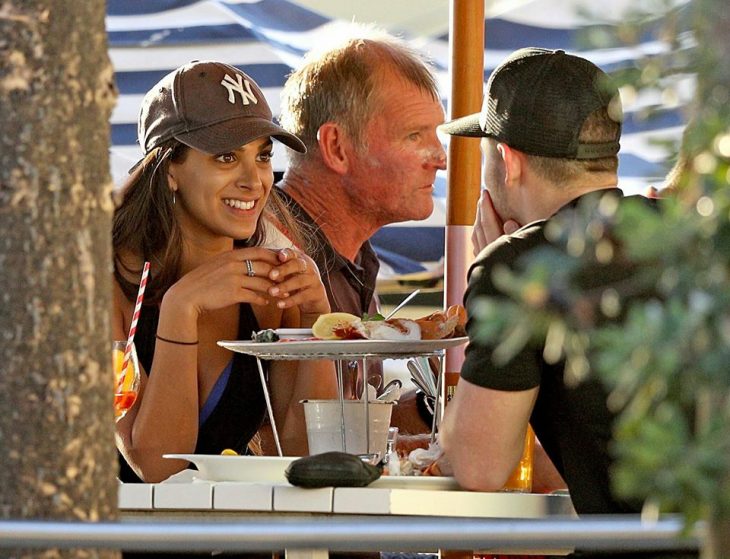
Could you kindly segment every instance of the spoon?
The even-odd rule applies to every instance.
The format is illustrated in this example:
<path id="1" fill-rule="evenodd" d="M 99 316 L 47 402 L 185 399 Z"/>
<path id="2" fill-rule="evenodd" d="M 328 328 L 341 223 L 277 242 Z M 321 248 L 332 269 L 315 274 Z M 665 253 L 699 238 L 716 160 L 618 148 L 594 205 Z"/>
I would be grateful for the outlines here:
<path id="1" fill-rule="evenodd" d="M 420 289 L 416 289 L 411 293 L 396 306 L 385 318 L 386 321 L 391 318 L 410 301 L 417 295 L 420 293 Z"/>
<path id="2" fill-rule="evenodd" d="M 384 388 L 383 393 L 376 398 L 377 401 L 390 402 L 396 401 L 400 398 L 401 392 L 402 382 L 398 379 L 394 379 Z"/>
<path id="3" fill-rule="evenodd" d="M 432 373 L 429 361 L 427 358 L 418 356 L 415 359 L 416 364 L 421 371 L 423 380 L 429 385 L 431 395 L 435 396 L 437 393 L 437 389 L 436 382 Z"/>
<path id="4" fill-rule="evenodd" d="M 373 465 L 377 465 L 381 459 L 381 452 L 370 453 L 356 455 L 364 462 Z"/>
<path id="5" fill-rule="evenodd" d="M 427 382 L 423 377 L 422 372 L 418 366 L 415 361 L 411 360 L 407 362 L 407 367 L 411 374 L 411 378 L 415 385 L 416 384 L 418 388 L 428 396 L 433 398 L 435 395 Z"/>

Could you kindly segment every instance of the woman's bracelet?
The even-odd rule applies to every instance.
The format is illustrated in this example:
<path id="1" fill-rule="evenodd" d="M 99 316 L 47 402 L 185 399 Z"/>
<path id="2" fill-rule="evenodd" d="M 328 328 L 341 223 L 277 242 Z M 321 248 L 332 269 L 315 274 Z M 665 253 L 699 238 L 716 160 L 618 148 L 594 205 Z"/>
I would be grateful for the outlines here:
<path id="1" fill-rule="evenodd" d="M 156 339 L 160 340 L 161 341 L 173 344 L 187 346 L 197 345 L 199 342 L 199 340 L 191 341 L 190 342 L 186 341 L 181 341 L 165 338 L 157 334 L 156 335 Z"/>

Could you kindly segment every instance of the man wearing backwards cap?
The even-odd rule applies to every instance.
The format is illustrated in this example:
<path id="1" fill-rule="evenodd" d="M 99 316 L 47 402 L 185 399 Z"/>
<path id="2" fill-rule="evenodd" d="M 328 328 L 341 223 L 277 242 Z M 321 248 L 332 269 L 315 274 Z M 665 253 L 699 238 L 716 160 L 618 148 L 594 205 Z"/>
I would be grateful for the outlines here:
<path id="1" fill-rule="evenodd" d="M 468 312 L 480 296 L 504 297 L 493 282 L 493 270 L 502 265 L 516 270 L 518 260 L 530 250 L 549 244 L 544 231 L 554 215 L 569 212 L 582 198 L 603 195 L 611 188 L 616 193 L 621 113 L 619 94 L 602 71 L 587 60 L 558 51 L 530 48 L 515 52 L 491 74 L 481 112 L 443 125 L 440 129 L 449 134 L 482 138 L 485 160 L 483 192 L 473 238 L 480 252 L 471 269 L 465 300 Z M 441 432 L 441 444 L 460 484 L 467 489 L 492 491 L 502 487 L 520 458 L 528 422 L 568 485 L 577 513 L 611 513 L 635 511 L 629 504 L 617 501 L 610 493 L 608 445 L 612 418 L 605 404 L 606 395 L 597 382 L 588 381 L 574 387 L 563 384 L 563 365 L 544 362 L 542 349 L 525 348 L 505 364 L 492 362 L 492 348 L 475 339 L 477 327 L 471 319 L 467 328 L 470 340 L 456 393 L 447 410 Z M 591 278 L 593 282 L 618 271 L 615 265 Z"/>

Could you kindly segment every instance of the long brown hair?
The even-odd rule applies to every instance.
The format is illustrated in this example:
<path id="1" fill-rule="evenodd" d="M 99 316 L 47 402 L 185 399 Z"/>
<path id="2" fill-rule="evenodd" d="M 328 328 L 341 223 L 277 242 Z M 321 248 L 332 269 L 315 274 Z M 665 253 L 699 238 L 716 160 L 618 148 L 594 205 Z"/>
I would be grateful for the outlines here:
<path id="1" fill-rule="evenodd" d="M 143 261 L 151 261 L 152 267 L 145 293 L 145 304 L 159 304 L 166 291 L 178 280 L 181 274 L 182 244 L 182 232 L 174 211 L 174 203 L 167 179 L 170 163 L 183 163 L 190 148 L 172 138 L 151 151 L 135 168 L 119 192 L 120 201 L 114 213 L 112 231 L 114 276 L 125 295 L 131 302 L 135 299 Z M 295 222 L 276 188 L 272 188 L 264 209 L 251 238 L 233 241 L 236 246 L 259 246 L 265 242 L 265 229 L 263 223 L 264 218 L 284 225 L 296 244 L 302 243 L 301 227 Z"/>

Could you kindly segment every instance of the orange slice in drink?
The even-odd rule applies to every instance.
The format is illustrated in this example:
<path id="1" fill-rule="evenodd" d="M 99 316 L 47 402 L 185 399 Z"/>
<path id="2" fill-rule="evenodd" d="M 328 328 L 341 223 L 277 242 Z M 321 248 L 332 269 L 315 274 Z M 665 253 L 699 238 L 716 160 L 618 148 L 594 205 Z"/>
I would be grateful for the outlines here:
<path id="1" fill-rule="evenodd" d="M 124 351 L 115 349 L 113 352 L 113 364 L 115 375 L 115 382 L 118 382 L 121 377 L 124 358 Z M 131 391 L 134 381 L 133 363 L 130 361 L 128 365 L 128 370 L 122 385 L 118 387 L 122 392 Z"/>

